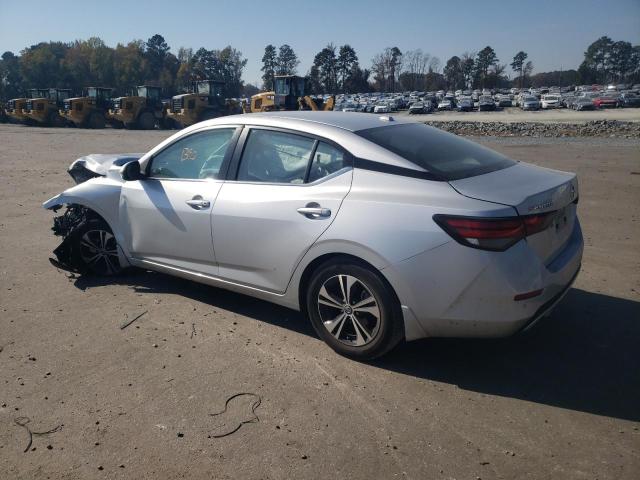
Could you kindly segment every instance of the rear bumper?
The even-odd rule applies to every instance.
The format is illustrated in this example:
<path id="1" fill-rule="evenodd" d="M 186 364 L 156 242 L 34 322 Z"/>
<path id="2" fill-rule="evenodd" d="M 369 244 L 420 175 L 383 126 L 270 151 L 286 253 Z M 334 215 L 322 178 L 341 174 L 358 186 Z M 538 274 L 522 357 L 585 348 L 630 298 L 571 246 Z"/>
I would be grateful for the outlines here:
<path id="1" fill-rule="evenodd" d="M 505 337 L 527 328 L 549 312 L 560 301 L 575 279 L 580 269 L 583 251 L 583 239 L 580 225 L 576 218 L 573 233 L 550 264 L 545 265 L 524 240 L 504 252 L 489 252 L 469 248 L 452 241 L 434 249 L 385 268 L 382 272 L 394 287 L 403 307 L 412 313 L 423 332 L 406 336 L 408 340 L 424 336 L 439 337 Z M 541 295 L 521 301 L 513 300 L 516 295 L 542 289 Z"/>

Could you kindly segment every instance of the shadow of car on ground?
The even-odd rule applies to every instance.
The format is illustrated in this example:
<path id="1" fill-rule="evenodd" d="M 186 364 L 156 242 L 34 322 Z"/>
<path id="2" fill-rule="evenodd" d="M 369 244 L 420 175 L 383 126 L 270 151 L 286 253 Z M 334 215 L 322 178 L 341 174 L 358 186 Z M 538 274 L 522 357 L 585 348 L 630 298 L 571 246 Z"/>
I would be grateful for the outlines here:
<path id="1" fill-rule="evenodd" d="M 541 321 L 529 331 L 506 339 L 489 340 L 469 339 L 427 339 L 406 343 L 369 365 L 419 378 L 454 384 L 463 389 L 487 394 L 504 396 L 568 409 L 640 422 L 640 302 L 572 288 L 549 318 Z M 74 281 L 77 288 L 84 289 L 115 283 L 129 286 L 139 293 L 172 293 L 309 336 L 317 337 L 309 322 L 298 312 L 243 295 L 158 273 L 134 270 L 117 278 L 79 277 Z"/>

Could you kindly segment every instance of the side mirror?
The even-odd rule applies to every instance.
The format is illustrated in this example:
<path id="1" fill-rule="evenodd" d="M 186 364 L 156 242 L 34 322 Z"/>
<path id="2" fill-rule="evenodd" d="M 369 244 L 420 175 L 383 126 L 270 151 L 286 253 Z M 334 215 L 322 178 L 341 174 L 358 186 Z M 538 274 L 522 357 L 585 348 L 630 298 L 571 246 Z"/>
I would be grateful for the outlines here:
<path id="1" fill-rule="evenodd" d="M 121 176 L 124 181 L 133 181 L 142 179 L 145 176 L 141 173 L 140 164 L 138 161 L 131 161 L 123 166 L 121 172 Z"/>

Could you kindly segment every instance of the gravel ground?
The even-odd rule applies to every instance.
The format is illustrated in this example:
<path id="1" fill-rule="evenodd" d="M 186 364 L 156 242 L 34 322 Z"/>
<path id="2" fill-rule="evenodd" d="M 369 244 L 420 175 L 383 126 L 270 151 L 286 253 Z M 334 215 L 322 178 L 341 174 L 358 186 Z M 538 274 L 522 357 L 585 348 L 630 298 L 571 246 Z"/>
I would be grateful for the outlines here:
<path id="1" fill-rule="evenodd" d="M 624 122 L 640 122 L 640 108 L 608 109 L 602 109 L 591 111 L 575 111 L 571 109 L 556 109 L 532 111 L 524 111 L 517 107 L 506 107 L 493 112 L 489 111 L 481 112 L 476 111 L 470 112 L 444 111 L 421 115 L 410 115 L 420 121 L 458 121 L 481 122 L 509 122 L 578 123 L 599 120 L 614 120 Z M 408 115 L 408 112 L 400 112 L 401 115 Z"/>
<path id="2" fill-rule="evenodd" d="M 640 254 L 640 142 L 632 139 L 480 138 L 483 143 L 519 160 L 578 172 L 581 184 L 579 212 L 587 241 L 583 269 L 575 285 L 551 317 L 526 335 L 498 341 L 428 339 L 404 345 L 382 360 L 367 365 L 336 356 L 317 337 L 298 313 L 239 295 L 150 272 L 134 271 L 113 281 L 69 277 L 51 266 L 47 258 L 58 241 L 49 232 L 52 216 L 39 204 L 73 183 L 64 170 L 74 158 L 90 153 L 145 151 L 171 132 L 60 130 L 0 125 L 0 160 L 2 168 L 0 234 L 0 479 L 224 478 L 263 479 L 293 478 L 532 479 L 636 479 L 640 466 Z M 254 411 L 260 419 L 223 438 L 215 438 L 254 418 L 250 409 L 256 398 L 244 395 L 231 401 L 225 415 L 210 415 L 224 410 L 226 398 L 240 392 L 258 393 L 262 402 Z M 53 434 L 35 435 L 28 451 L 29 432 L 45 432 L 60 426 Z M 120 325 L 144 312 L 148 312 L 122 331 Z"/>

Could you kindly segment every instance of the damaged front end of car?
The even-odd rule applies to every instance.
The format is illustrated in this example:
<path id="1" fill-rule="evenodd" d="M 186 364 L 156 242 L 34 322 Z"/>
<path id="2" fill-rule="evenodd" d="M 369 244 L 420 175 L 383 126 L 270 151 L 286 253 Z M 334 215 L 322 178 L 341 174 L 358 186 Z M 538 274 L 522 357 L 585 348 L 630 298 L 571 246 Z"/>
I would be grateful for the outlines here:
<path id="1" fill-rule="evenodd" d="M 74 273 L 82 273 L 82 265 L 78 265 L 78 262 L 74 261 L 76 257 L 73 252 L 74 232 L 78 230 L 78 227 L 92 215 L 91 211 L 85 207 L 78 205 L 72 204 L 66 206 L 65 212 L 61 215 L 54 217 L 53 222 L 52 230 L 55 236 L 59 236 L 63 238 L 61 243 L 53 252 L 56 258 L 50 257 L 49 259 L 50 263 L 57 268 Z M 56 213 L 63 206 L 59 206 L 52 209 Z"/>
<path id="2" fill-rule="evenodd" d="M 74 273 L 86 273 L 86 263 L 82 259 L 81 251 L 83 243 L 81 235 L 87 226 L 94 225 L 94 231 L 98 228 L 112 236 L 110 225 L 117 220 L 121 183 L 113 180 L 117 176 L 107 172 L 111 169 L 113 173 L 131 161 L 138 160 L 143 154 L 92 154 L 75 160 L 67 171 L 77 185 L 43 203 L 43 207 L 56 213 L 64 208 L 63 214 L 54 217 L 52 230 L 55 236 L 62 237 L 62 242 L 53 252 L 54 256 L 49 261 L 57 268 Z M 126 258 L 119 247 L 115 247 L 120 266 L 127 264 Z M 103 245 L 98 248 L 100 255 L 107 255 Z M 96 228 L 94 224 L 99 224 Z"/>

